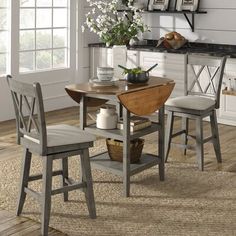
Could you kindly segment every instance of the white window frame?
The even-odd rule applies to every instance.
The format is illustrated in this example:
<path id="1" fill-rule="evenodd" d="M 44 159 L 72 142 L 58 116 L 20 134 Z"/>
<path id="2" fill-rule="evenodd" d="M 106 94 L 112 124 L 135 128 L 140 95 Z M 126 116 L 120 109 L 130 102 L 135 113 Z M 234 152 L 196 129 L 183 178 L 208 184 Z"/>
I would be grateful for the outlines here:
<path id="1" fill-rule="evenodd" d="M 0 29 L 1 32 L 8 32 L 8 40 L 10 37 L 10 30 L 11 30 L 10 28 L 11 24 L 10 19 L 11 21 L 10 17 L 11 13 L 10 15 L 10 10 L 11 6 L 9 2 L 8 1 L 8 5 L 5 7 L 1 7 L 1 9 L 5 9 L 9 10 L 7 12 L 7 28 L 5 29 Z M 6 72 L 7 74 L 10 70 L 9 66 L 10 64 L 10 46 L 9 44 L 6 50 L 6 52 L 0 52 L 1 54 L 5 54 L 6 56 Z"/>
<path id="2" fill-rule="evenodd" d="M 70 67 L 69 60 L 69 43 L 70 41 L 69 32 L 70 18 L 69 20 L 70 12 L 70 1 L 68 0 L 68 7 L 48 6 L 42 6 L 38 7 L 34 6 L 30 7 L 20 7 L 20 11 L 23 10 L 33 10 L 35 14 L 35 16 L 34 27 L 32 28 L 19 29 L 19 33 L 23 32 L 32 31 L 34 32 L 34 49 L 23 50 L 19 49 L 19 54 L 24 53 L 30 52 L 34 53 L 34 61 L 33 63 L 34 67 L 33 72 L 38 71 L 52 70 L 57 69 L 54 64 L 54 50 L 61 50 L 59 49 L 65 50 L 65 57 L 66 61 L 65 62 L 65 66 L 58 67 L 60 68 L 58 69 L 62 69 Z M 51 32 L 51 46 L 43 49 L 38 49 L 37 46 L 37 33 L 41 30 L 50 30 Z M 48 27 L 42 27 L 38 28 L 36 24 L 37 24 L 37 18 L 38 10 L 50 10 L 51 12 L 51 17 L 52 25 Z M 54 17 L 54 9 L 67 9 L 68 18 L 67 19 L 67 25 L 62 27 L 60 26 L 56 27 L 53 25 Z M 51 68 L 47 68 L 43 69 L 37 68 L 37 53 L 39 53 L 43 51 L 50 51 L 51 55 L 51 59 L 50 62 Z M 62 29 L 66 30 L 67 34 L 66 35 L 66 46 L 62 47 L 54 47 L 54 39 L 53 34 L 54 30 L 58 30 L 56 29 Z M 29 73 L 32 71 L 22 71 L 19 73 Z"/>
<path id="3" fill-rule="evenodd" d="M 71 76 L 74 76 L 76 68 L 76 38 L 77 40 L 76 29 L 77 25 L 76 24 L 76 17 L 77 1 L 73 0 L 69 1 L 69 25 L 68 48 L 68 68 L 56 68 L 44 70 L 39 70 L 27 72 L 19 72 L 19 55 L 20 51 L 19 38 L 20 30 L 19 26 L 20 22 L 20 4 L 18 0 L 10 0 L 10 12 L 9 39 L 10 43 L 9 48 L 9 59 L 7 65 L 7 73 L 8 73 L 16 77 L 26 76 L 27 77 L 31 77 L 35 74 L 45 74 L 49 73 L 51 75 L 54 71 L 57 75 L 61 73 L 62 76 L 70 75 L 71 81 L 75 78 L 73 78 Z M 1 74 L 0 77 L 4 77 Z"/>

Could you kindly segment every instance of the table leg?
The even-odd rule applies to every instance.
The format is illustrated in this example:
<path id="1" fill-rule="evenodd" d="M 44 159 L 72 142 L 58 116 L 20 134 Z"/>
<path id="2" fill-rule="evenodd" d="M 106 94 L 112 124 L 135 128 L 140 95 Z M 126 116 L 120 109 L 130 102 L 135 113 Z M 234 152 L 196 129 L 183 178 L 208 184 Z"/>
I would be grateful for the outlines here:
<path id="1" fill-rule="evenodd" d="M 160 130 L 159 129 L 158 140 L 158 155 L 161 161 L 160 160 L 159 167 L 159 175 L 160 181 L 164 181 L 165 177 L 165 162 L 164 153 L 165 142 L 164 144 L 165 136 L 165 132 L 164 134 L 165 126 L 165 121 L 164 106 L 162 106 L 159 110 L 158 114 L 159 118 Z"/>
<path id="2" fill-rule="evenodd" d="M 118 118 L 122 118 L 123 108 L 122 104 L 118 102 L 116 106 L 118 117 Z"/>
<path id="3" fill-rule="evenodd" d="M 83 130 L 84 130 L 85 126 L 86 128 L 87 122 L 87 110 L 86 97 L 84 96 L 82 96 L 80 102 L 80 129 Z M 80 182 L 83 182 L 83 174 L 82 176 L 83 170 L 82 165 L 80 165 Z"/>
<path id="4" fill-rule="evenodd" d="M 80 102 L 80 128 L 83 130 L 87 124 L 87 107 L 86 100 L 85 96 L 82 96 Z"/>
<path id="5" fill-rule="evenodd" d="M 130 113 L 124 106 L 123 109 L 123 191 L 125 197 L 129 197 L 130 193 Z"/>

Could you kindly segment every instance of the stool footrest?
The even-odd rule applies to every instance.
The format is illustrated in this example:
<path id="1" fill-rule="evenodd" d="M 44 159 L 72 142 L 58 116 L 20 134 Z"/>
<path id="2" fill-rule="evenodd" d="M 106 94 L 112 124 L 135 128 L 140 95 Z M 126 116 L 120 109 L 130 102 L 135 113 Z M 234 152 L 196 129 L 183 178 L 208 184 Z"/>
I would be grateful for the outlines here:
<path id="1" fill-rule="evenodd" d="M 73 179 L 69 177 L 67 178 L 65 178 L 65 183 L 69 185 L 72 185 L 76 183 L 77 182 Z"/>
<path id="2" fill-rule="evenodd" d="M 59 194 L 61 193 L 65 193 L 73 190 L 87 187 L 87 184 L 85 182 L 81 182 L 79 183 L 75 183 L 71 185 L 65 186 L 61 188 L 56 189 L 51 191 L 51 195 Z"/>
<path id="3" fill-rule="evenodd" d="M 25 193 L 30 195 L 32 197 L 39 201 L 41 204 L 42 194 L 35 191 L 27 187 L 25 187 L 24 190 Z"/>
<path id="4" fill-rule="evenodd" d="M 185 133 L 186 133 L 186 130 L 182 130 L 180 131 L 179 131 L 173 134 L 172 135 L 171 137 L 173 138 Z"/>
<path id="5" fill-rule="evenodd" d="M 28 182 L 31 182 L 37 180 L 42 179 L 42 174 L 37 174 L 39 175 L 33 175 L 29 176 Z M 52 172 L 52 176 L 56 176 L 64 174 L 63 173 L 63 171 L 61 170 L 56 170 L 58 171 L 54 171 Z"/>
<path id="6" fill-rule="evenodd" d="M 182 148 L 185 148 L 189 150 L 196 150 L 196 146 L 187 144 L 188 145 L 176 143 L 171 143 L 171 145 Z"/>
<path id="7" fill-rule="evenodd" d="M 214 136 L 211 136 L 206 138 L 202 141 L 205 143 L 209 142 L 209 141 L 213 142 L 212 141 L 214 138 Z"/>

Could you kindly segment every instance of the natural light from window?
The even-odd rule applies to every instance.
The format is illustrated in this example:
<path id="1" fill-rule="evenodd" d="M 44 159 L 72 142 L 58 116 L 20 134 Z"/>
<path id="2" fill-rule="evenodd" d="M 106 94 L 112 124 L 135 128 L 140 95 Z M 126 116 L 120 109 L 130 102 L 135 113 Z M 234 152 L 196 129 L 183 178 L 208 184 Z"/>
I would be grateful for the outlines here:
<path id="1" fill-rule="evenodd" d="M 69 9 L 69 0 L 20 0 L 20 34 L 19 57 L 19 72 L 30 72 L 60 68 L 66 68 L 69 66 L 68 59 L 69 48 L 68 44 L 69 26 L 68 7 Z"/>
<path id="2" fill-rule="evenodd" d="M 9 49 L 8 45 L 9 39 L 8 41 L 9 32 L 9 28 L 8 15 L 9 5 L 8 7 L 9 0 L 0 0 L 0 75 L 5 74 L 6 74 L 7 68 L 7 64 L 9 53 Z"/>

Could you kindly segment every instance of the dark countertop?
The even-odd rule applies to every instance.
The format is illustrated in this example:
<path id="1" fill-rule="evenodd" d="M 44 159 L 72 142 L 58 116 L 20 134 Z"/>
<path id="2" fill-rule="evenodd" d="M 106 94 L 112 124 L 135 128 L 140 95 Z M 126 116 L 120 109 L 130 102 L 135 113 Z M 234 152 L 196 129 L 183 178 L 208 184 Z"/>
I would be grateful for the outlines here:
<path id="1" fill-rule="evenodd" d="M 232 58 L 236 58 L 236 45 L 216 44 L 203 43 L 187 42 L 182 48 L 178 49 L 166 49 L 166 48 L 162 46 L 156 47 L 157 41 L 155 40 L 145 40 L 143 44 L 131 46 L 126 47 L 130 50 L 138 50 L 142 51 L 159 52 L 172 53 L 183 54 L 190 53 L 205 54 L 213 56 L 228 56 Z M 89 47 L 106 47 L 106 45 L 102 43 L 96 43 L 92 44 L 89 44 Z"/>

